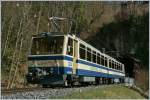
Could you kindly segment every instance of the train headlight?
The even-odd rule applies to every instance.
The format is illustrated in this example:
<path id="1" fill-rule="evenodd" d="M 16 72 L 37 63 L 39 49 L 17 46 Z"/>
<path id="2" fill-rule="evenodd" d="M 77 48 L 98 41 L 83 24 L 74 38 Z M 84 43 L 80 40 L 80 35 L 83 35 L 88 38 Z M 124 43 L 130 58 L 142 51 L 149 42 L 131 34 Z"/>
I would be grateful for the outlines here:
<path id="1" fill-rule="evenodd" d="M 29 74 L 30 75 L 32 75 L 31 71 Z"/>

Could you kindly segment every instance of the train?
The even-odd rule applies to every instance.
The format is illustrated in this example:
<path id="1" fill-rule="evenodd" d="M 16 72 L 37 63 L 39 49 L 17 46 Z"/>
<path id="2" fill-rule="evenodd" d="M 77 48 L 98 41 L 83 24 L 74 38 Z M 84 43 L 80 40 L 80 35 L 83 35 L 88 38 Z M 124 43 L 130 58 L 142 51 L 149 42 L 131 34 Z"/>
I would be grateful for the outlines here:
<path id="1" fill-rule="evenodd" d="M 124 64 L 120 62 L 114 58 L 102 52 L 73 34 L 66 34 L 59 32 L 44 32 L 33 36 L 32 39 L 31 48 L 28 57 L 28 67 L 27 82 L 33 84 L 39 84 L 45 87 L 53 85 L 58 85 L 67 86 L 83 84 L 92 84 L 113 83 L 120 83 L 124 82 L 125 75 L 125 71 Z"/>

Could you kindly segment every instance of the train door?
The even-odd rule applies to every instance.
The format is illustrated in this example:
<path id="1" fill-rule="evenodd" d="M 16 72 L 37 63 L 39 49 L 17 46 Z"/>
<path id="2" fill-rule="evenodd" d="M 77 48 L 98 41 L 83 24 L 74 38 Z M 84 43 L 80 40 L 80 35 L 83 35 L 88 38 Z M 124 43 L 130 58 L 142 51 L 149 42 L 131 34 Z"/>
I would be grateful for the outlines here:
<path id="1" fill-rule="evenodd" d="M 76 70 L 78 66 L 77 62 L 76 62 L 78 58 L 78 51 L 79 53 L 78 48 L 78 41 L 77 40 L 73 40 L 73 74 L 76 74 Z"/>

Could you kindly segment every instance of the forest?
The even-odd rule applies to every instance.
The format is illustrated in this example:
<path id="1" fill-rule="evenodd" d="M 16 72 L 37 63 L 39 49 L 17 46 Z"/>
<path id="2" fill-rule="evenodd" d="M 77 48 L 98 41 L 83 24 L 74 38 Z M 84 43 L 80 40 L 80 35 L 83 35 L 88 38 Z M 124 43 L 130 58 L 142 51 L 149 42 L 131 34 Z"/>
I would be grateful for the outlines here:
<path id="1" fill-rule="evenodd" d="M 37 34 L 43 32 L 51 32 L 51 27 L 49 22 L 49 18 L 53 16 L 70 18 L 75 20 L 71 29 L 71 32 L 79 36 L 80 38 L 102 51 L 104 47 L 106 51 L 117 51 L 121 52 L 120 55 L 123 54 L 131 55 L 135 58 L 139 60 L 141 65 L 141 69 L 146 75 L 143 82 L 140 86 L 144 85 L 143 89 L 148 90 L 148 85 L 149 53 L 149 13 L 148 2 L 135 2 L 108 1 L 102 1 L 104 2 L 96 1 L 88 1 L 84 2 L 74 1 L 62 1 L 64 2 L 58 1 L 49 1 L 39 2 L 29 1 L 23 2 L 15 1 L 17 2 L 6 1 L 1 2 L 1 28 L 2 32 L 1 43 L 1 53 L 2 63 L 1 69 L 2 81 L 6 81 L 10 83 L 9 85 L 12 89 L 12 87 L 23 87 L 26 81 L 25 76 L 27 72 L 27 58 L 31 43 L 31 39 L 32 35 Z M 65 30 L 69 27 L 62 24 L 61 26 L 63 32 L 68 32 Z"/>

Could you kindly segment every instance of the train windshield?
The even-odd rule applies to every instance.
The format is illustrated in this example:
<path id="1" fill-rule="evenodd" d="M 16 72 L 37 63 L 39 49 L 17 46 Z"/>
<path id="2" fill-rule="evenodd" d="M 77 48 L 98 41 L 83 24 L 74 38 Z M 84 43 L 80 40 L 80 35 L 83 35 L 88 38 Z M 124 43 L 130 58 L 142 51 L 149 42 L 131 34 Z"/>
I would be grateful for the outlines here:
<path id="1" fill-rule="evenodd" d="M 56 54 L 62 54 L 63 50 L 63 46 L 64 36 L 55 36 L 51 37 L 47 37 L 33 38 L 31 50 L 31 54 L 34 55 L 41 55 Z"/>

